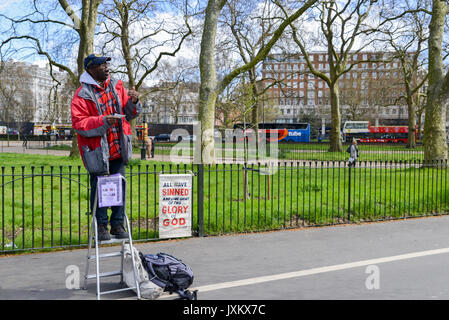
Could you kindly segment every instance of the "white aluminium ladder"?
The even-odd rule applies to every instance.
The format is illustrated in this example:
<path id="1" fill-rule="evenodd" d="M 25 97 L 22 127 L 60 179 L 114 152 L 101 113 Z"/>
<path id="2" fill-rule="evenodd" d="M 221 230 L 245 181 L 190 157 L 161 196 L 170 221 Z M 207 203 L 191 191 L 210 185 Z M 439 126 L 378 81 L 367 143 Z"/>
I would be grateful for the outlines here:
<path id="1" fill-rule="evenodd" d="M 97 187 L 97 191 L 95 195 L 94 205 L 92 209 L 92 214 L 91 227 L 89 235 L 88 254 L 87 252 L 86 266 L 84 278 L 84 285 L 83 289 L 87 291 L 87 281 L 90 279 L 96 279 L 96 290 L 97 300 L 100 300 L 101 295 L 130 290 L 135 290 L 137 294 L 137 299 L 141 299 L 134 254 L 134 250 L 132 250 L 132 238 L 129 220 L 126 213 L 126 179 L 122 176 L 120 177 L 125 181 L 124 199 L 123 203 L 124 211 L 124 218 L 128 235 L 128 239 L 117 239 L 111 234 L 111 240 L 103 241 L 98 241 L 98 224 L 96 218 L 96 211 L 98 200 L 98 184 Z M 102 278 L 116 276 L 120 275 L 120 283 L 123 284 L 123 270 L 124 250 L 124 246 L 127 241 L 130 245 L 133 271 L 135 282 L 135 287 L 129 287 L 107 291 L 101 291 L 100 280 Z M 113 257 L 121 257 L 121 265 L 120 270 L 100 273 L 100 260 L 104 258 L 110 258 Z M 122 242 L 121 250 L 116 252 L 100 254 L 100 245 L 107 244 L 119 243 Z M 89 264 L 90 260 L 95 260 L 96 270 L 94 274 L 88 274 L 89 270 Z M 92 248 L 92 240 L 95 244 L 94 254 L 91 254 Z"/>

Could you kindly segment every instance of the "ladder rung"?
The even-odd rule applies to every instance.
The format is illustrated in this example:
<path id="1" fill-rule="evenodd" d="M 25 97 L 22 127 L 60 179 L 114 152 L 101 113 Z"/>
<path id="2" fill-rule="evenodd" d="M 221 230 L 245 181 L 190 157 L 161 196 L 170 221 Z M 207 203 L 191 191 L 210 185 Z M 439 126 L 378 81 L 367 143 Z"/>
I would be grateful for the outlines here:
<path id="1" fill-rule="evenodd" d="M 106 291 L 100 292 L 100 295 L 108 294 L 113 293 L 124 291 L 137 289 L 134 287 L 126 287 L 128 288 L 123 288 L 115 290 Z"/>
<path id="2" fill-rule="evenodd" d="M 120 275 L 123 273 L 120 271 L 111 271 L 113 272 L 109 272 L 99 273 L 99 277 L 101 278 L 113 276 Z M 90 279 L 96 278 L 97 275 L 95 274 L 90 274 L 85 278 Z"/>
<path id="3" fill-rule="evenodd" d="M 122 253 L 120 250 L 119 252 L 115 252 L 102 254 L 99 255 L 99 258 L 104 258 L 120 256 L 122 255 Z M 90 259 L 96 259 L 96 256 L 95 255 L 91 255 L 87 258 Z"/>
<path id="4" fill-rule="evenodd" d="M 129 238 L 119 239 L 112 235 L 110 240 L 106 240 L 100 241 L 99 239 L 98 243 L 99 245 L 108 244 L 113 244 L 118 243 L 129 242 Z M 95 237 L 93 237 L 93 244 L 95 241 Z"/>

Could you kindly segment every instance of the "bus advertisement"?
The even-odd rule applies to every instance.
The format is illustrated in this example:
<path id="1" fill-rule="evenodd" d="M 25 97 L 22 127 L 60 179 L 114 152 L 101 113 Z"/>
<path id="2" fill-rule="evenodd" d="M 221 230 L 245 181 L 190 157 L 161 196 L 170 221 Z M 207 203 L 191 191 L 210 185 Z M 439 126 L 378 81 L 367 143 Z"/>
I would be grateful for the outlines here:
<path id="1" fill-rule="evenodd" d="M 267 142 L 273 141 L 286 142 L 310 142 L 311 130 L 309 123 L 258 123 L 259 133 L 262 137 L 266 137 Z M 252 130 L 252 124 L 244 125 L 240 123 L 234 125 L 234 129 L 239 129 Z"/>
<path id="2" fill-rule="evenodd" d="M 404 143 L 404 144 L 408 142 L 408 126 L 371 126 L 369 121 L 348 121 L 344 123 L 343 132 L 343 137 L 345 142 L 350 142 L 355 139 L 362 143 Z M 415 132 L 415 140 L 416 138 L 416 130 Z"/>
<path id="3" fill-rule="evenodd" d="M 344 124 L 342 132 L 342 136 L 343 142 L 351 142 L 353 138 L 357 138 L 364 134 L 368 134 L 369 132 L 370 122 L 368 121 L 346 121 Z"/>

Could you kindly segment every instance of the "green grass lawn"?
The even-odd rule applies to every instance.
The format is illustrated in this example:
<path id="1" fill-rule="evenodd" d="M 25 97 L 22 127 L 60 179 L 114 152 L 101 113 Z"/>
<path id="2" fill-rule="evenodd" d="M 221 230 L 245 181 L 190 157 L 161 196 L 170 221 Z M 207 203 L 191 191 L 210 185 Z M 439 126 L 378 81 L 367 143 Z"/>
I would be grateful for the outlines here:
<path id="1" fill-rule="evenodd" d="M 409 168 L 401 167 L 398 163 L 386 166 L 364 163 L 365 167 L 351 169 L 351 185 L 349 185 L 349 169 L 344 162 L 327 162 L 321 167 L 314 167 L 314 162 L 300 163 L 291 162 L 284 164 L 274 170 L 272 175 L 265 175 L 266 168 L 252 165 L 245 171 L 242 165 L 218 165 L 204 166 L 204 230 L 206 234 L 268 230 L 287 227 L 295 227 L 341 223 L 369 221 L 446 213 L 448 209 L 447 188 L 447 170 L 441 167 L 421 168 L 417 165 Z M 15 246 L 19 249 L 53 247 L 86 244 L 89 224 L 89 187 L 88 176 L 80 159 L 56 156 L 1 153 L 0 202 L 0 251 L 6 251 Z M 163 172 L 182 173 L 191 171 L 198 172 L 197 165 L 178 165 L 148 161 L 133 160 L 126 172 L 128 185 L 127 200 L 127 212 L 131 221 L 133 238 L 137 240 L 158 238 L 158 174 Z M 198 192 L 198 179 L 193 177 L 193 230 L 198 228 L 197 202 Z"/>
<path id="2" fill-rule="evenodd" d="M 328 152 L 329 144 L 325 143 L 278 143 L 278 152 L 276 157 L 280 160 L 289 160 L 294 161 L 298 160 L 323 161 L 346 161 L 350 156 L 345 152 L 347 145 L 343 145 L 343 152 Z M 412 149 L 408 148 L 403 144 L 386 144 L 382 145 L 364 144 L 359 144 L 359 161 L 422 161 L 424 158 L 423 147 L 419 146 Z M 177 148 L 176 154 L 193 157 L 194 151 L 194 144 L 191 142 L 183 142 L 179 143 L 173 142 L 155 142 L 155 155 L 160 155 L 169 156 L 172 152 L 172 148 Z M 243 143 L 239 143 L 231 148 L 227 148 L 226 157 L 244 158 Z M 70 146 L 53 146 L 48 149 L 59 150 L 70 150 Z M 268 144 L 266 148 L 261 154 L 262 156 L 269 156 L 272 151 Z M 141 145 L 135 144 L 133 150 L 134 154 L 140 154 L 141 150 Z M 221 144 L 221 148 L 226 148 L 225 144 Z M 220 150 L 216 153 L 220 156 Z"/>
<path id="3" fill-rule="evenodd" d="M 347 146 L 343 145 L 343 152 L 328 152 L 329 145 L 324 143 L 279 143 L 277 155 L 273 155 L 281 160 L 285 160 L 336 161 L 344 161 L 348 159 L 349 155 L 346 151 Z M 423 146 L 411 149 L 402 144 L 393 145 L 391 144 L 381 145 L 359 144 L 359 161 L 419 161 L 424 159 Z M 244 158 L 243 145 L 244 144 L 240 143 L 231 147 L 225 148 L 225 144 L 221 145 L 222 150 L 226 150 L 226 157 Z M 155 143 L 155 155 L 170 155 L 173 149 L 176 145 L 175 143 Z M 184 142 L 176 146 L 178 149 L 177 155 L 188 155 L 193 156 L 193 144 Z M 261 157 L 268 156 L 273 153 L 268 144 L 266 150 L 260 151 Z M 220 148 L 216 153 L 220 156 Z M 140 152 L 140 148 L 134 151 Z M 181 148 L 185 149 L 182 154 Z"/>

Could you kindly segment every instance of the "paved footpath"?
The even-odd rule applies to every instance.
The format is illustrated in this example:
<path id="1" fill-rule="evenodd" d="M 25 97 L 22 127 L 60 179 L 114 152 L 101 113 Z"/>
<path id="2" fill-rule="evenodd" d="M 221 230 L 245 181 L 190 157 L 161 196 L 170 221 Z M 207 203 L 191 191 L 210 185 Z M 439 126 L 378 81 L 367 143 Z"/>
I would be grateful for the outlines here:
<path id="1" fill-rule="evenodd" d="M 195 274 L 194 288 L 199 289 L 199 300 L 287 300 L 318 299 L 449 299 L 449 216 L 442 216 L 375 223 L 277 231 L 261 233 L 243 234 L 141 243 L 135 243 L 136 248 L 144 253 L 166 252 L 180 258 L 192 267 Z M 79 268 L 82 282 L 87 249 L 77 249 L 47 253 L 38 253 L 9 256 L 0 256 L 0 299 L 96 300 L 95 280 L 90 280 L 87 290 L 66 288 L 67 268 Z M 102 290 L 120 289 L 119 277 L 103 279 Z M 103 296 L 104 299 L 135 300 L 136 296 L 131 291 Z M 119 258 L 105 260 L 103 272 L 115 270 L 119 265 Z M 104 252 L 117 251 L 118 247 L 105 247 Z M 174 298 L 170 296 L 158 299 L 165 300 Z"/>

